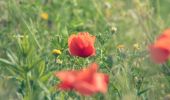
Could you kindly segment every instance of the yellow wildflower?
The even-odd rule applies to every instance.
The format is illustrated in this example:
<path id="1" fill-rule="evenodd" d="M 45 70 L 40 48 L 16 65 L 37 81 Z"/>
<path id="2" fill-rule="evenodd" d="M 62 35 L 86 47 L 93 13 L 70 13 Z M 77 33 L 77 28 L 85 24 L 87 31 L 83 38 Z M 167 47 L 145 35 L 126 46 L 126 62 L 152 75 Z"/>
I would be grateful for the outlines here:
<path id="1" fill-rule="evenodd" d="M 117 28 L 115 27 L 111 27 L 111 32 L 115 33 L 117 30 Z"/>
<path id="2" fill-rule="evenodd" d="M 55 62 L 59 64 L 60 64 L 64 63 L 59 59 L 58 60 L 57 58 Z"/>
<path id="3" fill-rule="evenodd" d="M 45 20 L 48 20 L 48 13 L 44 12 L 40 14 L 40 17 Z"/>
<path id="4" fill-rule="evenodd" d="M 139 50 L 140 49 L 139 44 L 135 43 L 134 45 L 133 43 L 133 47 L 135 50 Z"/>
<path id="5" fill-rule="evenodd" d="M 57 49 L 54 49 L 52 52 L 52 54 L 56 55 L 60 55 L 61 53 L 61 51 Z"/>
<path id="6" fill-rule="evenodd" d="M 115 48 L 120 49 L 121 49 L 125 47 L 125 46 L 121 44 L 122 45 L 119 45 Z"/>

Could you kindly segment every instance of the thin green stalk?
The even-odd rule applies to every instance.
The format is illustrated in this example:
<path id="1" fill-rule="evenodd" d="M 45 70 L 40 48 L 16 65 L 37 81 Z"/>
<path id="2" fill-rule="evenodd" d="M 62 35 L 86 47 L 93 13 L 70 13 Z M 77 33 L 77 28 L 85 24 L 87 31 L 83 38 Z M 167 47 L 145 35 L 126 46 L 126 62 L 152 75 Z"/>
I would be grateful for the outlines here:
<path id="1" fill-rule="evenodd" d="M 32 94 L 32 92 L 29 78 L 27 74 L 25 75 L 26 81 L 26 96 L 25 100 L 31 100 Z"/>
<path id="2" fill-rule="evenodd" d="M 160 18 L 160 1 L 158 0 L 156 0 L 156 5 L 157 9 L 156 7 L 157 11 L 157 16 L 159 20 Z"/>

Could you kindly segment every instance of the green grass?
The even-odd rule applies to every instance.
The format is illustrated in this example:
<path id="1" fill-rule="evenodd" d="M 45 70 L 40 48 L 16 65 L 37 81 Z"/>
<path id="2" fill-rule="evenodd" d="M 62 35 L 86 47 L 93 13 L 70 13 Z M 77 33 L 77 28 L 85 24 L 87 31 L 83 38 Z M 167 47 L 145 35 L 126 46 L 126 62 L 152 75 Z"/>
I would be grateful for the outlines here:
<path id="1" fill-rule="evenodd" d="M 148 50 L 148 45 L 155 40 L 156 36 L 162 32 L 166 28 L 170 26 L 169 13 L 169 0 L 0 0 L 0 7 L 0 55 L 0 99 L 5 100 L 64 100 L 141 100 L 162 100 L 170 91 L 170 78 L 168 69 L 170 64 L 160 65 L 154 64 L 149 58 Z M 93 62 L 97 62 L 100 66 L 100 71 L 108 74 L 110 79 L 108 91 L 105 95 L 101 94 L 97 94 L 89 97 L 85 97 L 72 92 L 64 92 L 58 91 L 55 87 L 59 81 L 54 75 L 54 72 L 66 69 L 79 69 Z M 68 45 L 67 40 L 70 34 L 86 31 L 96 36 L 96 40 L 95 45 L 97 54 L 93 57 L 85 59 L 70 56 L 68 52 Z M 60 64 L 54 62 L 54 57 L 51 52 L 54 49 L 58 49 L 62 51 L 62 53 L 58 58 L 64 63 Z M 48 13 L 49 17 L 48 20 L 43 20 L 39 15 L 44 12 Z M 133 44 L 137 44 L 139 44 L 140 49 L 134 49 Z M 123 45 L 126 47 L 119 49 L 117 48 L 118 45 Z"/>

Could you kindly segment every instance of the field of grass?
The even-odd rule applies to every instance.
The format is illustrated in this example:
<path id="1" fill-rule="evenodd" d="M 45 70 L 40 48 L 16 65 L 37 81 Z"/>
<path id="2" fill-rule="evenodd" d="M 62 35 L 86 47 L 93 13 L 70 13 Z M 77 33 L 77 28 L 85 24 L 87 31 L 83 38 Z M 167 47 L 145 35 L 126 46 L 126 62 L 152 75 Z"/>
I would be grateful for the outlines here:
<path id="1" fill-rule="evenodd" d="M 150 58 L 148 50 L 148 46 L 155 41 L 156 37 L 167 28 L 170 26 L 170 15 L 169 11 L 170 7 L 170 0 L 0 0 L 0 100 L 165 100 L 170 100 L 170 96 L 166 99 L 170 93 L 170 62 L 167 61 L 165 64 L 155 64 Z M 108 89 L 106 94 L 99 93 L 89 96 L 84 96 L 74 91 L 62 91 L 56 88 L 60 80 L 53 73 L 63 70 L 76 70 L 81 69 L 93 62 L 95 62 L 100 65 L 100 71 L 108 75 L 109 77 Z M 96 51 L 96 55 L 91 57 L 84 58 L 71 56 L 68 50 L 68 39 L 71 34 L 78 34 L 78 32 L 88 32 L 96 37 L 95 45 Z M 61 50 L 62 53 L 56 57 L 51 53 L 55 49 Z"/>

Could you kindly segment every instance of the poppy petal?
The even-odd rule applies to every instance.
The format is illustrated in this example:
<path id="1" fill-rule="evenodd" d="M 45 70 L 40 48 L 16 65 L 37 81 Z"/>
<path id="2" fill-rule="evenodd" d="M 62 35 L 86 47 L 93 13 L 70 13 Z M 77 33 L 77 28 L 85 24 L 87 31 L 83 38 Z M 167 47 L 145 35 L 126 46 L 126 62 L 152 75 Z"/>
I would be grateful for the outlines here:
<path id="1" fill-rule="evenodd" d="M 168 59 L 169 55 L 169 51 L 163 48 L 157 48 L 152 45 L 148 48 L 150 48 L 151 57 L 154 62 L 157 63 L 163 63 Z"/>
<path id="2" fill-rule="evenodd" d="M 94 78 L 94 83 L 95 85 L 98 90 L 99 91 L 103 93 L 106 93 L 107 89 L 108 80 L 108 76 L 101 73 L 97 73 L 93 76 Z"/>
<path id="3" fill-rule="evenodd" d="M 75 84 L 75 89 L 80 93 L 83 95 L 91 95 L 96 92 L 97 92 L 97 90 L 93 84 L 89 84 L 88 82 L 81 81 L 83 82 L 77 82 L 79 83 Z"/>

